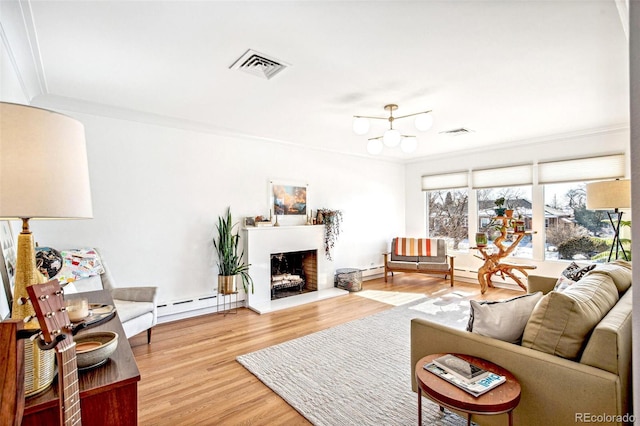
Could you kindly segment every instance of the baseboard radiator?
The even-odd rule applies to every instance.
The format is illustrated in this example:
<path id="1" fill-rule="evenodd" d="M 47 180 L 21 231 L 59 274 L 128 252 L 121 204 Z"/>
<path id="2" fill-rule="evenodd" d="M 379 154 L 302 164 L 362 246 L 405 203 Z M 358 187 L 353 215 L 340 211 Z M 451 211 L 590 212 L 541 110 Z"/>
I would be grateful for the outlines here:
<path id="1" fill-rule="evenodd" d="M 163 323 L 197 316 L 210 313 L 214 313 L 218 311 L 218 304 L 222 311 L 224 303 L 222 299 L 218 300 L 218 297 L 225 297 L 225 296 L 214 294 L 181 300 L 165 302 L 158 304 L 158 323 Z M 226 309 L 244 306 L 242 300 L 229 299 L 230 296 L 226 296 Z"/>

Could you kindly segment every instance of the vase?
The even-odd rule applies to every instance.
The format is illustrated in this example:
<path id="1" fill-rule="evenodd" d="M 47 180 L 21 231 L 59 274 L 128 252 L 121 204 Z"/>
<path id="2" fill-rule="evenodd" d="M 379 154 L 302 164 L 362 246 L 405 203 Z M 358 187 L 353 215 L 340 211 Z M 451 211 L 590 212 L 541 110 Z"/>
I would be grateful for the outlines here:
<path id="1" fill-rule="evenodd" d="M 237 275 L 230 276 L 218 275 L 218 293 L 224 295 L 237 293 L 236 279 Z"/>
<path id="2" fill-rule="evenodd" d="M 508 218 L 512 218 L 513 216 L 514 210 L 512 209 L 506 209 L 505 212 L 505 216 Z"/>
<path id="3" fill-rule="evenodd" d="M 487 234 L 484 232 L 479 232 L 475 234 L 475 239 L 477 247 L 486 247 L 488 241 Z"/>
<path id="4" fill-rule="evenodd" d="M 503 217 L 505 214 L 506 208 L 496 208 L 494 209 L 496 216 L 501 217 Z"/>

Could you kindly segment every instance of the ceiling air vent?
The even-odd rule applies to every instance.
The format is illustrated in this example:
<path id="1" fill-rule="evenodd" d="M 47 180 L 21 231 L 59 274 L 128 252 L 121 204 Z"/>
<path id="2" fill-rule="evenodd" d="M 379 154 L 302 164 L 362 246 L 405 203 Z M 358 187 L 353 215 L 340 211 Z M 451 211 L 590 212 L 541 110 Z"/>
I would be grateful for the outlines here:
<path id="1" fill-rule="evenodd" d="M 250 49 L 249 49 L 229 67 L 232 69 L 237 69 L 265 79 L 270 79 L 289 65 L 281 61 Z"/>
<path id="2" fill-rule="evenodd" d="M 471 133 L 474 131 L 464 128 L 460 127 L 462 128 L 453 129 L 445 131 L 440 132 L 440 134 L 445 134 L 453 136 L 457 136 Z"/>

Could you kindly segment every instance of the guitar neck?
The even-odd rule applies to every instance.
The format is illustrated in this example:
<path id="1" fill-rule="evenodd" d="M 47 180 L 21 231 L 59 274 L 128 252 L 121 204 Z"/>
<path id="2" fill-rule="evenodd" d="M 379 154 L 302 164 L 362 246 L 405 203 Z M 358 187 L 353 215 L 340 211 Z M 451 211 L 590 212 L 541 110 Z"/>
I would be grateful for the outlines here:
<path id="1" fill-rule="evenodd" d="M 65 307 L 63 297 L 64 293 L 56 279 L 43 284 L 34 284 L 27 287 L 28 293 L 42 331 L 42 337 L 45 342 L 54 344 L 58 363 L 58 383 L 60 402 L 60 423 L 65 426 L 81 426 L 81 411 L 77 371 L 76 350 L 76 345 L 73 339 L 72 326 Z"/>
<path id="2" fill-rule="evenodd" d="M 65 426 L 81 426 L 81 411 L 76 357 L 75 342 L 62 349 L 57 351 L 58 366 L 59 370 L 58 379 L 59 394 L 61 398 L 61 423 Z"/>

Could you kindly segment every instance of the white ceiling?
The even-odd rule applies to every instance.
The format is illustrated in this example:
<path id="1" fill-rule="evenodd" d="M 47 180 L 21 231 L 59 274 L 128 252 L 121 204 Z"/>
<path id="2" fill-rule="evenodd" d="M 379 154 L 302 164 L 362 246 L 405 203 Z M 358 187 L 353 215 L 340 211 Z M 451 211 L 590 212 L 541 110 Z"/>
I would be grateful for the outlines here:
<path id="1" fill-rule="evenodd" d="M 94 113 L 252 137 L 366 156 L 366 136 L 355 136 L 351 129 L 352 115 L 385 116 L 384 104 L 398 103 L 397 116 L 433 109 L 434 127 L 425 133 L 416 132 L 410 119 L 396 121 L 395 128 L 419 136 L 419 150 L 411 155 L 387 148 L 381 156 L 400 161 L 508 143 L 526 143 L 536 140 L 629 127 L 628 43 L 623 24 L 624 8 L 613 0 L 567 1 L 287 1 L 33 1 L 1 0 L 0 19 L 5 43 L 34 105 Z M 248 49 L 253 49 L 292 65 L 269 81 L 229 68 Z M 439 133 L 461 127 L 473 130 L 471 134 L 453 137 Z M 368 137 L 381 135 L 387 123 L 381 120 L 375 124 Z"/>

